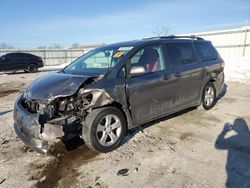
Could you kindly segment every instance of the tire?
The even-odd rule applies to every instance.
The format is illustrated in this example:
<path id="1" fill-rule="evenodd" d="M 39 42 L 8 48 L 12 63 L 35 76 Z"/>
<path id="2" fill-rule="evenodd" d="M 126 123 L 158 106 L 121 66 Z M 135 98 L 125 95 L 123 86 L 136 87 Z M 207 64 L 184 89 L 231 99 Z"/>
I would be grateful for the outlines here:
<path id="1" fill-rule="evenodd" d="M 82 133 L 83 139 L 86 145 L 91 149 L 97 152 L 104 153 L 109 152 L 117 148 L 121 143 L 124 136 L 126 132 L 126 121 L 124 116 L 122 112 L 118 109 L 114 107 L 102 107 L 104 108 L 93 109 L 89 115 L 88 114 L 83 124 Z"/>
<path id="2" fill-rule="evenodd" d="M 30 64 L 28 67 L 28 72 L 30 73 L 34 73 L 38 71 L 38 68 L 36 64 Z"/>
<path id="3" fill-rule="evenodd" d="M 202 107 L 206 110 L 211 110 L 209 109 L 213 108 L 216 103 L 216 91 L 215 87 L 213 83 L 209 82 L 206 86 L 203 91 L 202 98 L 201 104 L 202 102 Z"/>

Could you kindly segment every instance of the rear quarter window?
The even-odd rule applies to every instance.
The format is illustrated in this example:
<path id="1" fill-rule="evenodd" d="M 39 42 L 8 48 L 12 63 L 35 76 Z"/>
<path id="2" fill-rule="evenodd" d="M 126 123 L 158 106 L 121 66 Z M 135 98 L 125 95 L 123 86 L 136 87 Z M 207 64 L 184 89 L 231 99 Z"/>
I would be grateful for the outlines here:
<path id="1" fill-rule="evenodd" d="M 195 43 L 195 47 L 202 61 L 207 61 L 216 60 L 218 56 L 217 52 L 211 44 L 212 43 L 205 42 L 207 43 L 202 42 L 204 43 Z"/>

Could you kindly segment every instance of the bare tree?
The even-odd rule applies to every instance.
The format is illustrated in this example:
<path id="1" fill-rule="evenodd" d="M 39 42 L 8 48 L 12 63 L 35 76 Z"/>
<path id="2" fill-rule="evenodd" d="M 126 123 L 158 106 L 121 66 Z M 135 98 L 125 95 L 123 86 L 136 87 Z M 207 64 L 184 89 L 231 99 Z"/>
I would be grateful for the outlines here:
<path id="1" fill-rule="evenodd" d="M 152 31 L 153 35 L 158 36 L 165 36 L 169 35 L 169 27 L 165 25 L 155 25 L 154 27 L 153 25 Z"/>
<path id="2" fill-rule="evenodd" d="M 80 44 L 79 43 L 76 43 L 72 44 L 71 48 L 80 48 Z"/>
<path id="3" fill-rule="evenodd" d="M 38 46 L 37 49 L 47 49 L 47 47 L 45 46 Z"/>
<path id="4" fill-rule="evenodd" d="M 60 49 L 64 48 L 61 44 L 57 43 L 55 43 L 55 44 L 49 47 L 49 49 Z"/>
<path id="5" fill-rule="evenodd" d="M 0 43 L 0 49 L 13 49 L 14 47 L 8 44 L 4 43 Z"/>

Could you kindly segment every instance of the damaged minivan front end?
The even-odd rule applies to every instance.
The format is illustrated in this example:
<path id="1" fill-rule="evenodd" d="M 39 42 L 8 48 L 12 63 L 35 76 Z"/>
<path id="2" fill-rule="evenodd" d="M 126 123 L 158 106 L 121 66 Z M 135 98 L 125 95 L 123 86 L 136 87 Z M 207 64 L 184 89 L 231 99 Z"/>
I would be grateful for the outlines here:
<path id="1" fill-rule="evenodd" d="M 59 138 L 71 138 L 80 132 L 82 127 L 82 123 L 87 115 L 93 108 L 106 105 L 112 102 L 113 100 L 105 90 L 101 89 L 88 89 L 87 86 L 100 79 L 100 78 L 86 76 L 66 74 L 58 72 L 60 73 L 53 73 L 43 77 L 33 82 L 27 90 L 22 94 L 19 97 L 16 101 L 14 111 L 14 128 L 16 133 L 27 146 L 40 153 L 46 153 L 49 148 L 49 143 L 54 141 Z"/>

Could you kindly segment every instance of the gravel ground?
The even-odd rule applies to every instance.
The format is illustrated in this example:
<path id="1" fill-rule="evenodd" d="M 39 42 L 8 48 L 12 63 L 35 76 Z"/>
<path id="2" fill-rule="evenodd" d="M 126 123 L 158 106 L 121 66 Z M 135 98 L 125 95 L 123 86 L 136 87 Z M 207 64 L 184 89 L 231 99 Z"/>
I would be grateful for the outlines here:
<path id="1" fill-rule="evenodd" d="M 26 74 L 22 73 L 5 75 L 0 75 L 0 187 L 250 187 L 250 133 L 248 129 L 250 125 L 250 85 L 233 82 L 226 83 L 225 94 L 211 111 L 205 111 L 200 108 L 187 110 L 142 126 L 128 132 L 121 147 L 114 151 L 106 154 L 98 154 L 88 149 L 80 139 L 76 138 L 64 144 L 59 141 L 53 145 L 50 153 L 44 156 L 36 153 L 25 147 L 13 131 L 13 106 L 16 98 L 34 79 L 47 73 L 41 72 L 34 74 Z"/>

